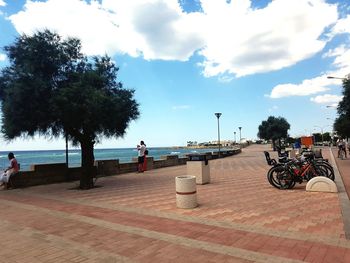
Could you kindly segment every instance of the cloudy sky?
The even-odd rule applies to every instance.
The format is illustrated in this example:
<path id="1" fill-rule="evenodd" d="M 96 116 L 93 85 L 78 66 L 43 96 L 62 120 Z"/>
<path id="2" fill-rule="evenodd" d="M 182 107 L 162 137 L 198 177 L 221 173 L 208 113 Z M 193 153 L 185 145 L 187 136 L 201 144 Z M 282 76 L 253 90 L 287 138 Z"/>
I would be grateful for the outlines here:
<path id="1" fill-rule="evenodd" d="M 327 76 L 345 77 L 350 71 L 350 2 L 346 0 L 202 0 L 106 0 L 94 1 L 74 0 L 18 1 L 0 0 L 0 47 L 11 44 L 19 34 L 29 34 L 47 28 L 55 31 L 61 35 L 77 37 L 82 40 L 84 53 L 88 55 L 100 55 L 107 54 L 112 57 L 120 68 L 119 79 L 127 87 L 135 89 L 136 98 L 140 105 L 141 117 L 131 123 L 124 138 L 103 141 L 97 148 L 133 147 L 141 138 L 150 146 L 162 146 L 185 145 L 188 140 L 205 141 L 217 140 L 217 120 L 214 113 L 221 112 L 220 125 L 221 139 L 234 140 L 234 132 L 239 133 L 237 127 L 242 126 L 242 138 L 256 139 L 259 124 L 269 116 L 283 116 L 291 125 L 290 136 L 298 136 L 322 131 L 331 131 L 336 112 L 334 107 L 341 98 L 341 79 L 327 79 Z M 32 140 L 17 140 L 11 143 L 0 141 L 3 150 L 38 149 L 64 149 L 64 140 L 48 140 L 44 138 L 36 138 Z M 1 48 L 0 53 L 0 69 L 9 64 L 6 56 Z"/>

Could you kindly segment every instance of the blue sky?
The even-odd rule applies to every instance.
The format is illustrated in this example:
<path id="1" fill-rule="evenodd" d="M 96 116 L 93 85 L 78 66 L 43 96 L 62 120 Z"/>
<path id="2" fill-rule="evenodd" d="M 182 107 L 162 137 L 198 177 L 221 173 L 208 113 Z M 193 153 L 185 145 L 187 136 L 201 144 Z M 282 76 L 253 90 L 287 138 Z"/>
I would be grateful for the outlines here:
<path id="1" fill-rule="evenodd" d="M 291 125 L 290 136 L 308 135 L 312 132 L 331 131 L 336 109 L 326 105 L 336 105 L 341 98 L 341 79 L 326 79 L 329 75 L 343 77 L 350 73 L 350 2 L 346 0 L 273 0 L 237 0 L 233 1 L 221 0 L 111 0 L 91 1 L 73 0 L 19 1 L 0 0 L 0 47 L 11 44 L 20 33 L 31 34 L 37 30 L 48 28 L 64 36 L 75 36 L 82 40 L 84 52 L 88 55 L 109 54 L 120 68 L 119 79 L 126 87 L 134 89 L 141 113 L 139 119 L 131 123 L 124 138 L 103 140 L 96 148 L 134 147 L 141 139 L 149 146 L 183 146 L 188 141 L 217 141 L 217 120 L 214 113 L 221 112 L 220 131 L 222 140 L 234 140 L 234 132 L 239 133 L 238 127 L 242 126 L 242 138 L 257 139 L 258 125 L 269 116 L 283 116 Z M 33 138 L 18 139 L 9 143 L 0 139 L 1 150 L 64 149 L 64 139 Z M 0 54 L 0 69 L 9 64 L 2 48 Z"/>

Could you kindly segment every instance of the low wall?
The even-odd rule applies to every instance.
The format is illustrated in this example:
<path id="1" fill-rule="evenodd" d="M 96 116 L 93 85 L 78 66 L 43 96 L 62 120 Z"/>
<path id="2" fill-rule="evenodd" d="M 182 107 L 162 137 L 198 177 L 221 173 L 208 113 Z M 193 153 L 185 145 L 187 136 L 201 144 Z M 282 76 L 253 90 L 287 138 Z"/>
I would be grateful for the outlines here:
<path id="1" fill-rule="evenodd" d="M 30 171 L 21 171 L 15 176 L 13 176 L 12 180 L 14 187 L 22 187 L 46 184 L 65 182 L 79 180 L 81 173 L 81 167 L 69 168 L 67 170 L 65 163 L 56 163 L 52 164 L 38 164 L 30 166 Z M 119 160 L 99 160 L 95 161 L 95 165 L 96 173 L 101 177 L 121 174 L 125 173 L 136 172 L 138 168 L 137 158 L 134 158 L 132 162 L 126 163 L 119 163 Z M 163 156 L 158 160 L 154 160 L 154 157 L 147 157 L 147 170 L 162 168 L 186 164 L 188 157 L 180 157 L 176 155 L 166 155 L 168 156 Z M 241 149 L 234 149 L 232 150 L 226 150 L 220 151 L 221 157 L 227 157 L 241 152 Z M 218 158 L 218 152 L 207 152 L 205 153 L 207 160 L 215 159 Z"/>

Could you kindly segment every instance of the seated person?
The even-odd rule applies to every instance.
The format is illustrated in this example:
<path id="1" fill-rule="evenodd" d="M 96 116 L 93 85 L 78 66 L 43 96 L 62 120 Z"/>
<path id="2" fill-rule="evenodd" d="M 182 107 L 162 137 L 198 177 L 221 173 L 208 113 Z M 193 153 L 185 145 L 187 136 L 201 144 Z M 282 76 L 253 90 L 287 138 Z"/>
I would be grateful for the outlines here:
<path id="1" fill-rule="evenodd" d="M 1 175 L 0 176 L 0 185 L 4 185 L 6 189 L 7 188 L 7 184 L 9 180 L 10 176 L 18 172 L 19 170 L 19 166 L 17 161 L 12 152 L 11 151 L 8 155 L 8 158 L 10 162 L 10 164 L 8 168 L 3 171 L 5 172 Z"/>

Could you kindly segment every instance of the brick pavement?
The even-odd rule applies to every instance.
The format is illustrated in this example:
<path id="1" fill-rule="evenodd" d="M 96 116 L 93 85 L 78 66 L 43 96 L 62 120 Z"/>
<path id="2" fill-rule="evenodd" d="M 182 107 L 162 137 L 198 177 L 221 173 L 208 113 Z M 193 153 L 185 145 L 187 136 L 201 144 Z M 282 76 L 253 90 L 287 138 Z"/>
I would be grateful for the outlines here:
<path id="1" fill-rule="evenodd" d="M 344 207 L 339 194 L 329 193 L 305 192 L 305 184 L 297 185 L 293 190 L 281 191 L 270 186 L 266 178 L 267 165 L 262 151 L 268 148 L 264 145 L 254 145 L 244 149 L 242 154 L 222 159 L 210 161 L 211 184 L 197 186 L 199 207 L 188 210 L 176 208 L 175 197 L 175 176 L 186 174 L 186 165 L 148 171 L 143 174 L 133 173 L 99 179 L 98 185 L 103 186 L 88 191 L 72 190 L 77 183 L 65 183 L 4 191 L 0 191 L 0 230 L 3 245 L 0 251 L 0 262 L 333 262 L 350 262 L 350 243 L 346 238 L 346 228 L 342 214 Z M 331 153 L 324 150 L 326 157 Z"/>

